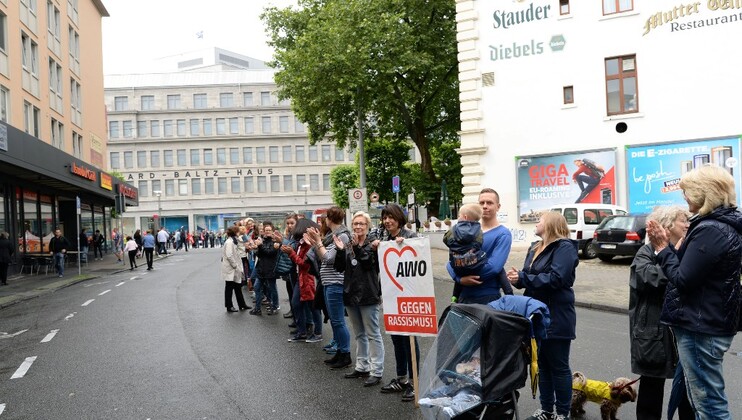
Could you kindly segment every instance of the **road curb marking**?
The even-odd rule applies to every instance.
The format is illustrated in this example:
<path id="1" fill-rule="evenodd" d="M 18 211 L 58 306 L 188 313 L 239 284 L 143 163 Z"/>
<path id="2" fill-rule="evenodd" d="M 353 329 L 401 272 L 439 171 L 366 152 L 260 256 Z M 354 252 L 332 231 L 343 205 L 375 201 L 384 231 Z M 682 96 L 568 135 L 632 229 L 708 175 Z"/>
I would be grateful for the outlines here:
<path id="1" fill-rule="evenodd" d="M 24 361 L 11 377 L 10 379 L 15 379 L 22 378 L 27 373 L 31 366 L 34 362 L 36 360 L 37 356 L 33 356 L 25 359 Z"/>

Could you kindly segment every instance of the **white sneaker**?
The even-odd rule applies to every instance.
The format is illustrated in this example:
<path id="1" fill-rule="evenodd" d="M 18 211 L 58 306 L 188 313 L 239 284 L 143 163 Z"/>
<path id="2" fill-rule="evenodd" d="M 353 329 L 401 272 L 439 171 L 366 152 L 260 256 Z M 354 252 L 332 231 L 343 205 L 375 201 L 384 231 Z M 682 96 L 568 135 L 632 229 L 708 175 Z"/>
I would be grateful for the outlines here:
<path id="1" fill-rule="evenodd" d="M 528 420 L 555 420 L 554 414 L 550 412 L 545 411 L 541 409 L 537 409 L 533 414 L 533 415 L 525 419 Z M 561 418 L 564 419 L 564 417 Z"/>
<path id="2" fill-rule="evenodd" d="M 553 418 L 553 420 L 569 420 L 569 417 L 564 415 L 558 414 L 556 414 Z"/>

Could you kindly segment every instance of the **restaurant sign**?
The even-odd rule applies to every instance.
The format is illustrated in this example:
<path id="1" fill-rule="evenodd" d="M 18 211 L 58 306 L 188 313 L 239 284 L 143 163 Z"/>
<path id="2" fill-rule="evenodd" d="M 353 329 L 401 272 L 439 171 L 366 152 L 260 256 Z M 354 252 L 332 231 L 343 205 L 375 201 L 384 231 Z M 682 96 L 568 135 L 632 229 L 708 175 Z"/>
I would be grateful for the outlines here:
<path id="1" fill-rule="evenodd" d="M 97 182 L 97 173 L 93 170 L 84 166 L 77 165 L 74 161 L 70 166 L 70 172 L 75 175 L 93 182 Z"/>
<path id="2" fill-rule="evenodd" d="M 100 186 L 105 189 L 111 191 L 113 190 L 112 177 L 112 176 L 105 173 L 104 172 L 100 172 Z"/>
<path id="3" fill-rule="evenodd" d="M 125 184 L 118 184 L 118 192 L 128 198 L 135 200 L 137 199 L 137 190 Z"/>

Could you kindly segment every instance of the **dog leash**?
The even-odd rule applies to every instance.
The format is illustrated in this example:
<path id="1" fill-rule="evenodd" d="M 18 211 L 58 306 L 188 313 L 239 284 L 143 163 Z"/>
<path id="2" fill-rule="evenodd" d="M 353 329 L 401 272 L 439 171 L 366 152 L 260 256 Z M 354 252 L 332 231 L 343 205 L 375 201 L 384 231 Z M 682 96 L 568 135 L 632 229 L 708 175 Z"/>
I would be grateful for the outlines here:
<path id="1" fill-rule="evenodd" d="M 634 380 L 629 382 L 618 388 L 619 391 L 624 389 L 625 388 L 634 384 L 640 380 L 642 378 L 640 377 Z"/>

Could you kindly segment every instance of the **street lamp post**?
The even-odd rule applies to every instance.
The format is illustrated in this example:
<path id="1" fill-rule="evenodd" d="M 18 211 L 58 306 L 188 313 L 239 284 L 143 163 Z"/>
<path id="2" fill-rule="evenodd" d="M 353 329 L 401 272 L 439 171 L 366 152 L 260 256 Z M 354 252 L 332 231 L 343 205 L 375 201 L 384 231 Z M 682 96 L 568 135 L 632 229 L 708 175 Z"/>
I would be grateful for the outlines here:
<path id="1" fill-rule="evenodd" d="M 153 191 L 153 193 L 157 196 L 158 202 L 158 211 L 157 215 L 158 215 L 157 219 L 155 222 L 155 232 L 158 232 L 160 229 L 160 220 L 162 216 L 161 202 L 161 198 L 162 192 L 158 190 L 159 191 Z"/>

